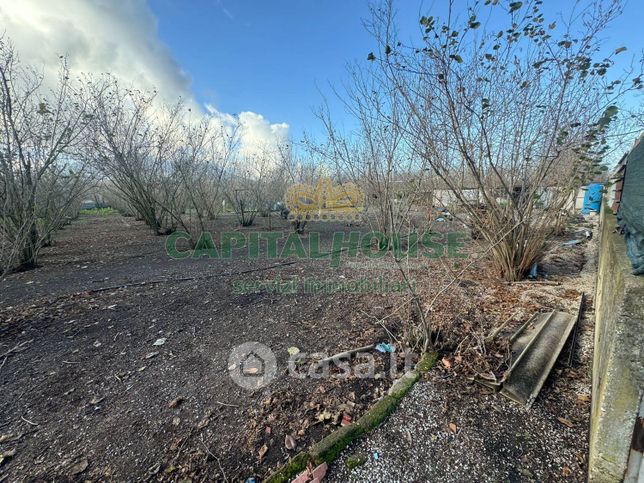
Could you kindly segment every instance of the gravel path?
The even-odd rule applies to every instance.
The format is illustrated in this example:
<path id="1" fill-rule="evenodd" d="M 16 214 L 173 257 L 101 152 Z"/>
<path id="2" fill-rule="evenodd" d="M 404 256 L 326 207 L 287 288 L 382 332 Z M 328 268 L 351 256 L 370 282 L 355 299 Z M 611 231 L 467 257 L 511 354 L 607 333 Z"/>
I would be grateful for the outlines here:
<path id="1" fill-rule="evenodd" d="M 529 412 L 514 403 L 497 395 L 475 395 L 479 390 L 470 386 L 472 393 L 455 400 L 453 388 L 459 383 L 437 379 L 417 384 L 392 417 L 379 429 L 344 452 L 332 467 L 329 480 L 338 482 L 353 481 L 434 481 L 451 482 L 474 481 L 551 481 L 555 480 L 583 481 L 585 474 L 585 454 L 587 450 L 587 431 L 579 427 L 586 422 L 574 420 L 572 429 L 564 426 L 552 411 L 551 405 L 537 402 Z M 347 457 L 360 455 L 367 458 L 367 462 L 351 471 L 346 467 Z M 560 397 L 555 388 L 549 388 L 555 399 Z M 456 424 L 456 432 L 451 428 L 449 423 Z"/>

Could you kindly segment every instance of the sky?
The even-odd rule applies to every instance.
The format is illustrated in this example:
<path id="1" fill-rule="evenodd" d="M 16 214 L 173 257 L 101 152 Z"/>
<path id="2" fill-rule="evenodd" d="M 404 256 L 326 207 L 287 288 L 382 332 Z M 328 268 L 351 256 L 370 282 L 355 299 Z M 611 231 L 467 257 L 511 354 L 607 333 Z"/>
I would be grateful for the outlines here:
<path id="1" fill-rule="evenodd" d="M 292 137 L 299 138 L 305 130 L 315 131 L 318 123 L 312 111 L 322 103 L 322 95 L 332 98 L 330 85 L 340 85 L 345 78 L 347 63 L 365 59 L 369 51 L 373 49 L 371 38 L 364 29 L 362 21 L 368 14 L 368 2 L 361 0 L 338 1 L 310 0 L 273 0 L 269 1 L 233 0 L 199 0 L 185 3 L 182 7 L 174 0 L 151 0 L 150 6 L 158 19 L 159 36 L 169 47 L 173 55 L 191 75 L 193 92 L 200 102 L 213 105 L 219 110 L 232 113 L 251 110 L 275 121 L 289 123 Z M 204 46 L 195 50 L 194 45 Z"/>
<path id="2" fill-rule="evenodd" d="M 67 55 L 72 69 L 88 72 L 110 71 L 126 81 L 148 89 L 154 87 L 168 100 L 181 96 L 196 104 L 201 110 L 223 116 L 239 115 L 245 127 L 246 144 L 258 144 L 269 140 L 300 139 L 305 131 L 320 136 L 321 127 L 313 112 L 326 97 L 334 114 L 341 120 L 344 115 L 342 104 L 335 98 L 331 86 L 342 88 L 348 63 L 366 61 L 366 55 L 376 47 L 363 25 L 363 20 L 369 17 L 369 0 L 5 0 L 0 0 L 0 27 L 11 38 L 24 61 L 43 66 L 45 72 L 55 73 L 59 54 Z M 644 0 L 628 0 L 624 13 L 604 35 L 610 50 L 625 44 L 630 48 L 619 62 L 626 62 L 644 47 L 644 34 L 639 24 L 644 16 Z M 439 15 L 445 11 L 445 1 L 397 0 L 396 7 L 403 37 L 417 31 L 420 14 Z M 545 13 L 555 16 L 561 4 L 559 0 L 545 0 Z M 456 5 L 467 6 L 466 0 L 455 0 Z"/>
<path id="3" fill-rule="evenodd" d="M 192 78 L 192 91 L 200 102 L 210 104 L 223 111 L 233 113 L 249 110 L 260 113 L 270 120 L 288 123 L 292 138 L 299 139 L 304 131 L 320 134 L 321 128 L 313 112 L 325 97 L 342 118 L 342 106 L 335 98 L 331 86 L 340 86 L 347 78 L 346 70 L 348 62 L 365 62 L 367 54 L 376 47 L 362 22 L 369 17 L 369 0 L 197 0 L 179 3 L 175 0 L 151 0 L 150 5 L 158 20 L 159 37 L 170 49 L 174 57 Z M 630 52 L 644 48 L 644 35 L 639 24 L 644 14 L 644 0 L 632 0 L 625 6 L 625 13 L 606 34 L 616 43 L 623 42 L 632 47 Z M 402 34 L 411 36 L 415 33 L 421 13 L 444 14 L 446 1 L 400 0 L 395 4 Z M 545 0 L 545 10 L 555 16 L 561 0 Z M 468 2 L 456 0 L 456 5 Z"/>

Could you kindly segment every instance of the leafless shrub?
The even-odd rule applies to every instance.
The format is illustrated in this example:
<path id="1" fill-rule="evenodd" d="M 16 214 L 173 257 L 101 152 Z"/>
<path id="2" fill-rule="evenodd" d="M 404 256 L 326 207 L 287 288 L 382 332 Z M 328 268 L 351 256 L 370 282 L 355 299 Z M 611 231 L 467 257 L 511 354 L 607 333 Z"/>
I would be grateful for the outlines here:
<path id="1" fill-rule="evenodd" d="M 236 125 L 225 126 L 217 119 L 206 117 L 196 122 L 184 121 L 182 128 L 183 146 L 179 149 L 175 167 L 180 178 L 187 202 L 187 215 L 190 220 L 188 225 L 192 231 L 192 217 L 196 218 L 199 231 L 206 231 L 207 223 L 216 219 L 223 207 L 225 196 L 223 185 L 227 176 L 227 172 L 234 163 L 238 146 L 238 130 Z"/>
<path id="2" fill-rule="evenodd" d="M 282 180 L 282 186 L 275 190 L 275 194 L 280 196 L 280 200 L 284 199 L 284 196 L 289 186 L 300 184 L 307 185 L 315 187 L 322 176 L 323 169 L 323 165 L 317 156 L 315 150 L 308 149 L 298 153 L 293 143 L 286 143 L 278 146 L 278 168 L 281 174 L 278 178 Z M 291 221 L 291 225 L 296 233 L 303 234 L 309 221 L 305 220 L 296 219 Z"/>

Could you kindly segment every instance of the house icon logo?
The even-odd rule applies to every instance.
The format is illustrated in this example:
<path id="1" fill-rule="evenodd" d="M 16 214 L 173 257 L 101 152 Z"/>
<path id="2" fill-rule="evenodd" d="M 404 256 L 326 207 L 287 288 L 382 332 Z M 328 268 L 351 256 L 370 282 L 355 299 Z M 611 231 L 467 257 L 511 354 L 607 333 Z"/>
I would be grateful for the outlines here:
<path id="1" fill-rule="evenodd" d="M 264 375 L 265 371 L 265 362 L 263 358 L 254 351 L 246 355 L 241 363 L 241 367 L 243 375 L 251 375 L 256 377 L 260 377 Z"/>
<path id="2" fill-rule="evenodd" d="M 277 364 L 275 356 L 269 347 L 259 342 L 247 342 L 236 347 L 232 350 L 228 360 L 228 369 L 231 377 L 235 383 L 244 388 L 253 390 L 266 386 L 275 378 L 277 371 Z"/>

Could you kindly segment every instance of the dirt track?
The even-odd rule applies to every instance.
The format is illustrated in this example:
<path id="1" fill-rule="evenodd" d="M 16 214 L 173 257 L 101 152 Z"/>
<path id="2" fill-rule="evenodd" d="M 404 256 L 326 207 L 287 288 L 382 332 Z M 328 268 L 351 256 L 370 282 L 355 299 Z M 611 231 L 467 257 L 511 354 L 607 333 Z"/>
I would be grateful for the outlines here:
<path id="1" fill-rule="evenodd" d="M 16 454 L 0 466 L 0 479 L 43 478 L 88 478 L 139 479 L 148 477 L 172 479 L 181 474 L 220 480 L 223 474 L 232 479 L 263 475 L 293 453 L 284 447 L 285 434 L 294 434 L 298 449 L 328 432 L 338 420 L 324 419 L 329 412 L 336 419 L 340 404 L 350 402 L 355 416 L 377 396 L 382 380 L 321 381 L 292 379 L 283 373 L 268 388 L 251 393 L 235 385 L 228 374 L 227 357 L 233 347 L 246 341 L 261 341 L 276 353 L 279 366 L 285 371 L 288 347 L 295 346 L 306 352 L 325 351 L 333 353 L 362 344 L 376 342 L 383 338 L 383 330 L 359 314 L 360 308 L 374 309 L 365 296 L 315 294 L 236 294 L 231 291 L 231 280 L 297 276 L 303 272 L 303 263 L 321 263 L 313 272 L 325 272 L 323 263 L 309 260 L 291 266 L 272 268 L 274 260 L 170 260 L 164 251 L 164 238 L 152 236 L 141 223 L 120 216 L 84 217 L 60 233 L 54 246 L 43 251 L 40 269 L 10 276 L 0 284 L 0 354 L 19 346 L 7 356 L 0 373 L 0 434 L 5 435 L 0 451 L 16 450 Z M 92 293 L 87 290 L 153 280 L 172 280 L 189 277 L 195 280 L 129 287 Z M 159 337 L 167 339 L 163 346 L 152 346 Z M 175 398 L 184 398 L 174 408 L 168 406 Z M 260 271 L 234 275 L 257 267 Z M 269 450 L 259 458 L 265 444 Z"/>

